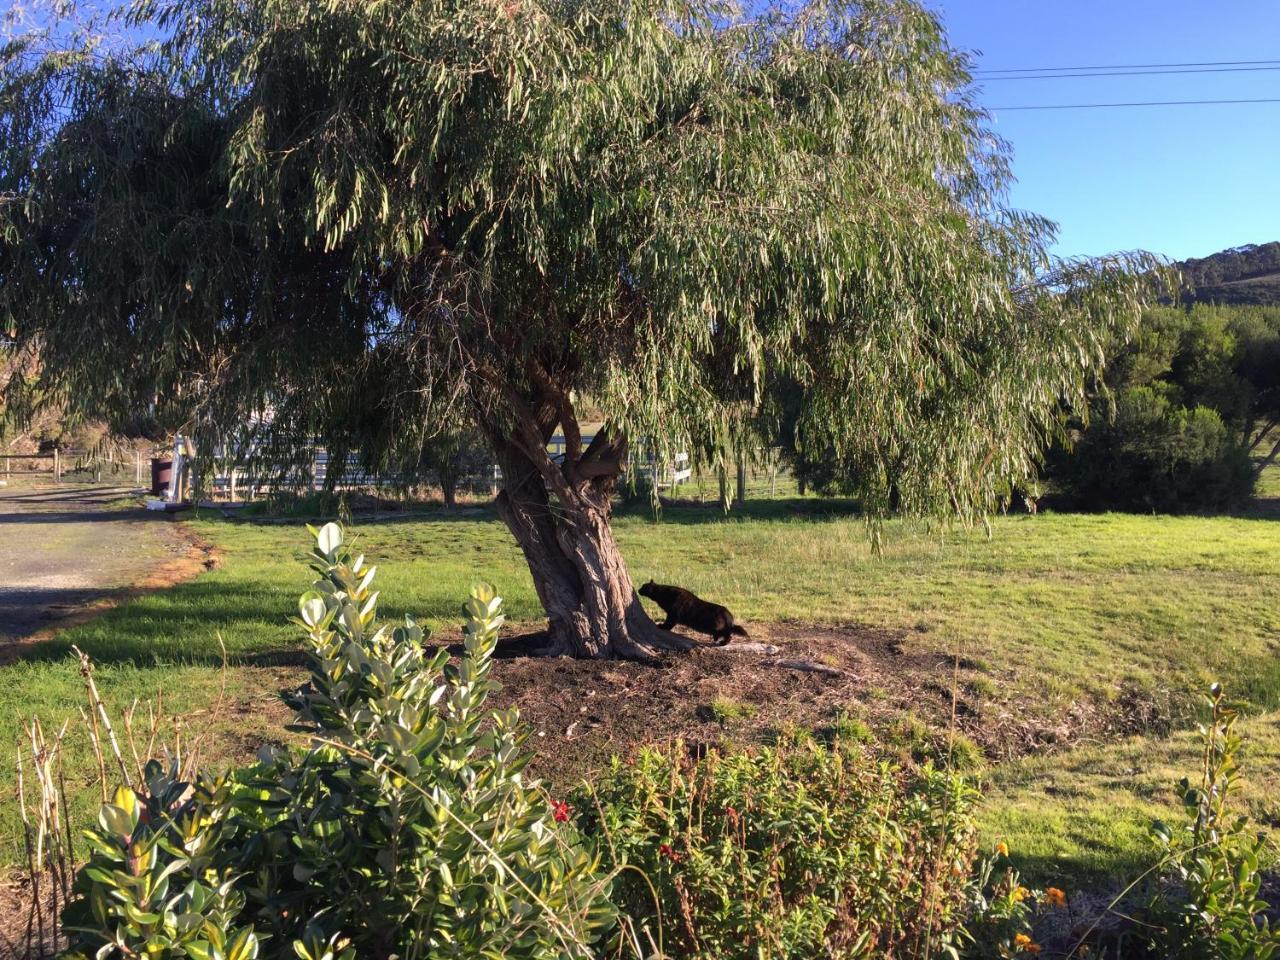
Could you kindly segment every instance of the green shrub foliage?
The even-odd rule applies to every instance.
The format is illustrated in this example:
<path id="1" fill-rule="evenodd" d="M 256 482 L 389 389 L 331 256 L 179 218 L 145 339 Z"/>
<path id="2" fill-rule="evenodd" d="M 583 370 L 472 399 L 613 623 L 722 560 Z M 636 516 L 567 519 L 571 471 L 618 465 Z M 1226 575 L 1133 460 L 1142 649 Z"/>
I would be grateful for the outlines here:
<path id="1" fill-rule="evenodd" d="M 491 661 L 502 619 L 501 601 L 487 585 L 475 588 L 465 606 L 464 649 L 457 663 L 423 646 L 424 631 L 409 618 L 395 627 L 377 624 L 375 569 L 353 554 L 337 524 L 315 532 L 312 565 L 319 577 L 300 601 L 298 622 L 307 632 L 311 680 L 290 699 L 309 747 L 269 752 L 257 765 L 223 778 L 180 784 L 154 764 L 150 781 L 120 789 L 89 837 L 94 855 L 77 880 L 82 896 L 67 912 L 74 936 L 71 955 L 181 957 L 239 960 L 259 956 L 316 958 L 586 957 L 614 924 L 606 881 L 572 829 L 544 794 L 522 774 L 529 758 L 516 714 L 485 710 Z"/>
<path id="2" fill-rule="evenodd" d="M 1237 714 L 1226 706 L 1221 687 L 1215 683 L 1208 697 L 1209 721 L 1202 728 L 1202 767 L 1198 784 L 1185 779 L 1180 783 L 1187 818 L 1177 826 L 1156 822 L 1151 834 L 1168 868 L 1162 872 L 1149 897 L 1147 924 L 1151 956 L 1166 958 L 1190 958 L 1213 957 L 1222 960 L 1265 960 L 1280 954 L 1280 931 L 1270 928 L 1270 906 L 1262 897 L 1263 868 L 1268 846 L 1266 835 L 1250 829 L 1248 818 L 1231 811 L 1231 799 L 1240 775 L 1238 763 L 1241 741 L 1235 730 Z"/>
<path id="3" fill-rule="evenodd" d="M 1103 384 L 1089 403 L 1089 423 L 1077 422 L 1073 450 L 1055 450 L 1047 466 L 1055 488 L 1077 506 L 1092 509 L 1109 508 L 1170 511 L 1220 508 L 1249 495 L 1264 464 L 1280 450 L 1274 431 L 1280 420 L 1280 310 L 1268 307 L 1218 307 L 1198 305 L 1189 310 L 1170 307 L 1148 310 L 1135 339 L 1112 352 Z"/>
<path id="4" fill-rule="evenodd" d="M 259 955 L 259 939 L 251 924 L 244 919 L 245 895 L 235 888 L 235 878 L 220 850 L 229 810 L 230 787 L 226 779 L 203 779 L 193 784 L 179 780 L 176 763 L 167 768 L 154 760 L 147 765 L 145 783 L 118 787 L 111 801 L 102 805 L 96 826 L 84 832 L 91 856 L 75 881 L 78 897 L 65 911 L 62 923 L 71 936 L 70 957 L 190 957 L 194 960 L 251 960 Z"/>
<path id="5" fill-rule="evenodd" d="M 683 745 L 643 751 L 633 762 L 616 761 L 591 790 L 575 799 L 583 829 L 592 833 L 623 868 L 615 883 L 616 900 L 669 956 L 709 958 L 783 958 L 952 955 L 965 939 L 960 925 L 973 906 L 974 827 L 970 812 L 978 794 L 964 779 L 926 767 L 912 774 L 875 758 L 864 746 L 839 739 L 829 748 L 802 737 L 791 737 L 772 749 L 690 759 Z"/>
<path id="6" fill-rule="evenodd" d="M 1168 389 L 1157 385 L 1126 388 L 1116 396 L 1114 420 L 1100 420 L 1083 435 L 1073 455 L 1061 458 L 1054 476 L 1056 482 L 1080 507 L 1170 511 L 1223 507 L 1250 494 L 1254 477 L 1245 448 L 1214 408 L 1202 406 L 1188 408 L 1179 404 Z"/>

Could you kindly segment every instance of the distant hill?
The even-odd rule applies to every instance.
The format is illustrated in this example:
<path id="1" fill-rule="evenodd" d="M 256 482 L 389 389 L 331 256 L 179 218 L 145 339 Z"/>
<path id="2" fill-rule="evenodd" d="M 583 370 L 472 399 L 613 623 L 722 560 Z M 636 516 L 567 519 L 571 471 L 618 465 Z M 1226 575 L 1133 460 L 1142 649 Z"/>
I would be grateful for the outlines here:
<path id="1" fill-rule="evenodd" d="M 1258 245 L 1247 245 L 1219 252 L 1204 258 L 1190 259 L 1178 264 L 1188 288 L 1183 293 L 1189 301 L 1225 304 L 1280 305 L 1280 241 Z"/>

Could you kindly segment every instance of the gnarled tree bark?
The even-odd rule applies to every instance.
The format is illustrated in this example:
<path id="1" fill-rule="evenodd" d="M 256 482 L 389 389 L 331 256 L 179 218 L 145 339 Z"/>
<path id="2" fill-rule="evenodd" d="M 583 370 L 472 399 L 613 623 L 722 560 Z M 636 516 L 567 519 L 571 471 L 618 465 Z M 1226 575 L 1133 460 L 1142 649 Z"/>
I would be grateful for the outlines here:
<path id="1" fill-rule="evenodd" d="M 659 628 L 648 615 L 635 591 L 610 525 L 613 493 L 626 463 L 626 441 L 602 429 L 584 452 L 577 418 L 566 392 L 557 389 L 544 374 L 533 378 L 538 387 L 532 403 L 505 391 L 516 422 L 490 421 L 486 426 L 503 474 L 503 487 L 494 504 L 521 548 L 548 619 L 549 643 L 544 653 L 577 657 L 651 660 L 664 650 L 691 649 L 695 643 Z M 545 448 L 558 425 L 564 430 L 567 452 L 559 461 Z"/>

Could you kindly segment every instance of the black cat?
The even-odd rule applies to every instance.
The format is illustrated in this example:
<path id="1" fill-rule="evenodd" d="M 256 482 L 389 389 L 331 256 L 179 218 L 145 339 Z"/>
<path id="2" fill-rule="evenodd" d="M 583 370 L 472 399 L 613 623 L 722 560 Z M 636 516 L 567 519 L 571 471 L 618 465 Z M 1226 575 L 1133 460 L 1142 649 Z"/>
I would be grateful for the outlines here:
<path id="1" fill-rule="evenodd" d="M 748 636 L 742 627 L 735 625 L 734 617 L 728 609 L 721 605 L 702 600 L 688 590 L 675 586 L 657 584 L 651 580 L 639 589 L 639 594 L 653 600 L 665 611 L 666 619 L 659 628 L 669 630 L 673 626 L 679 624 L 700 632 L 711 634 L 718 644 L 723 645 L 729 643 L 731 635 Z"/>

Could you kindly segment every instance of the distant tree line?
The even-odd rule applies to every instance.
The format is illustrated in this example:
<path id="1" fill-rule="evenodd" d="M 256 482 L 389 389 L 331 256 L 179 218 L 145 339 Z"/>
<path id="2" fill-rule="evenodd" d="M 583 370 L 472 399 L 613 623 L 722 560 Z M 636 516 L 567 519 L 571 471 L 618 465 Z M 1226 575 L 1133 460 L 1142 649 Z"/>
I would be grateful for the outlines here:
<path id="1" fill-rule="evenodd" d="M 1219 252 L 1208 257 L 1188 260 L 1178 265 L 1184 280 L 1183 298 L 1189 301 L 1230 305 L 1280 305 L 1280 241 L 1258 245 L 1247 245 Z"/>
<path id="2" fill-rule="evenodd" d="M 1061 505 L 1074 509 L 1156 510 L 1166 512 L 1219 509 L 1250 497 L 1261 472 L 1280 458 L 1280 306 L 1224 306 L 1195 304 L 1149 308 L 1132 340 L 1114 345 L 1103 377 L 1095 383 L 1084 408 L 1064 409 L 1063 432 L 1046 457 L 1043 477 Z M 799 386 L 779 381 L 772 391 L 771 418 L 762 423 L 762 430 L 780 445 L 800 485 L 824 493 L 848 493 L 857 490 L 859 474 L 871 466 L 826 444 L 807 442 L 795 413 L 802 405 Z M 1033 478 L 1010 477 L 1009 499 L 1041 489 Z"/>
<path id="3" fill-rule="evenodd" d="M 1233 307 L 1197 304 L 1187 309 L 1171 307 L 1149 309 L 1135 338 L 1116 352 L 1089 404 L 1088 417 L 1071 418 L 1072 443 L 1058 446 L 1048 458 L 1047 473 L 1056 488 L 1076 507 L 1173 511 L 1220 508 L 1250 495 L 1261 472 L 1280 455 L 1280 307 Z"/>

